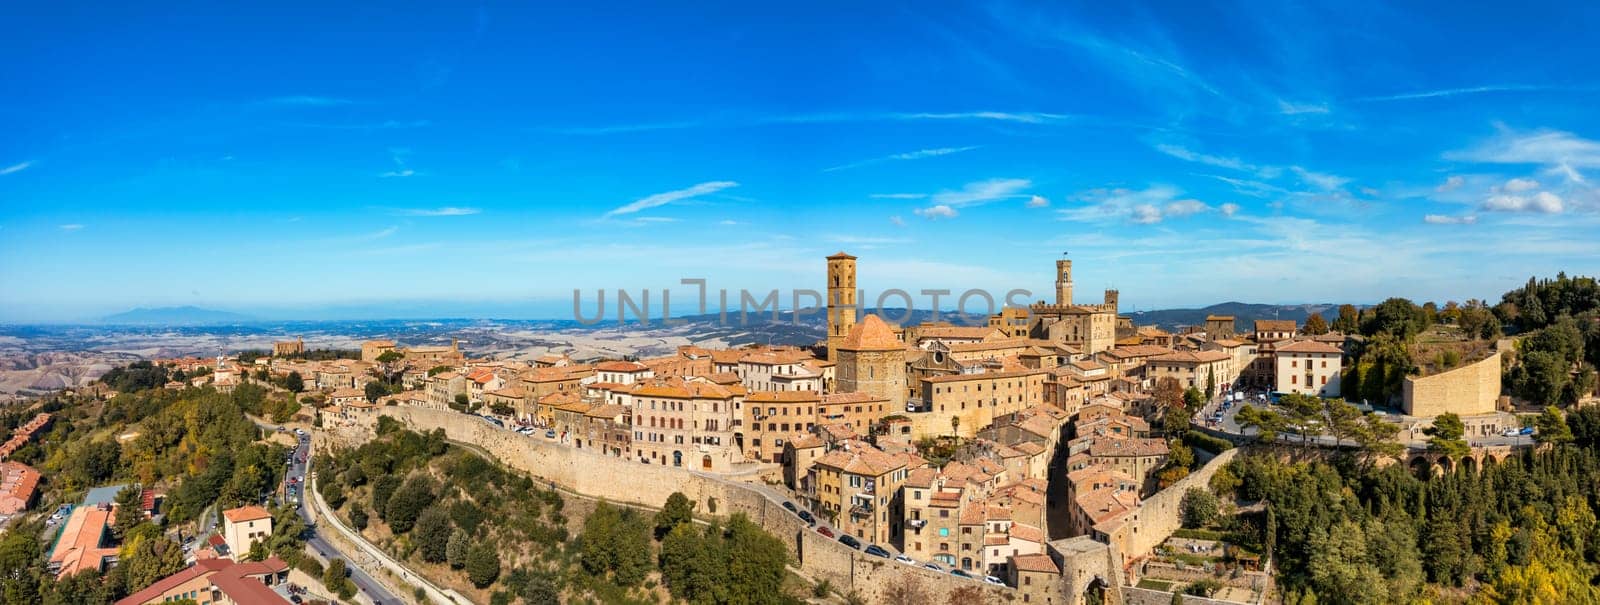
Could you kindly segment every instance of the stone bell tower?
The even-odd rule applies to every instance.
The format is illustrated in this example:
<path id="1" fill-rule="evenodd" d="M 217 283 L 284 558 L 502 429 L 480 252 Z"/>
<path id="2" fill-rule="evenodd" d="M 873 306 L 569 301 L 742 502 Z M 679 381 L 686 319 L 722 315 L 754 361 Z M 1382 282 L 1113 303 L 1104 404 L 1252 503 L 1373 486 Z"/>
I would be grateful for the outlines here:
<path id="1" fill-rule="evenodd" d="M 1071 277 L 1072 261 L 1065 259 L 1056 261 L 1057 272 L 1056 285 L 1056 297 L 1055 304 L 1060 305 L 1069 305 L 1073 304 L 1073 285 Z"/>
<path id="2" fill-rule="evenodd" d="M 828 351 L 828 360 L 835 360 L 838 345 L 848 336 L 857 322 L 856 257 L 841 251 L 827 258 Z"/>

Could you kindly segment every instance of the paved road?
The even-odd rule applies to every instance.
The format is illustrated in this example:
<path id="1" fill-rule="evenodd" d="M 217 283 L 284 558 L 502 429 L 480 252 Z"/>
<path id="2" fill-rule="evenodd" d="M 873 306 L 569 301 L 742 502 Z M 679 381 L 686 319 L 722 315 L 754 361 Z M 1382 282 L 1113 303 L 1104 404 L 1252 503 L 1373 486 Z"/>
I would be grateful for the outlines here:
<path id="1" fill-rule="evenodd" d="M 389 591 L 355 564 L 355 559 L 340 550 L 331 543 L 322 537 L 319 530 L 313 529 L 307 543 L 316 552 L 326 558 L 341 558 L 345 560 L 350 571 L 350 578 L 360 592 L 379 604 L 398 604 L 407 602 Z M 303 501 L 304 494 L 299 492 L 305 484 L 307 471 L 311 463 L 310 434 L 299 438 L 299 443 L 294 451 L 295 461 L 290 463 L 286 473 L 283 493 L 287 496 L 287 486 L 292 485 L 301 486 L 291 501 Z M 308 527 L 315 527 L 315 521 L 308 505 L 299 507 L 298 512 Z M 269 424 L 259 424 L 266 431 L 276 431 L 278 426 Z M 305 463 L 297 462 L 303 455 Z"/>

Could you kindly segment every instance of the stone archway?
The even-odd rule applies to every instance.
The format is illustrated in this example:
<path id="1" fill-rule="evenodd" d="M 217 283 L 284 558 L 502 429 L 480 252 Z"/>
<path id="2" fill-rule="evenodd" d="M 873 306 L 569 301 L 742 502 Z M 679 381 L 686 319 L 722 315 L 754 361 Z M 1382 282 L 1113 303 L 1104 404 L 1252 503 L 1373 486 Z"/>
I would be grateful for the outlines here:
<path id="1" fill-rule="evenodd" d="M 1446 456 L 1441 456 L 1438 461 L 1438 465 L 1442 474 L 1451 474 L 1455 469 L 1456 463 Z"/>
<path id="2" fill-rule="evenodd" d="M 1431 477 L 1434 469 L 1431 460 L 1426 456 L 1419 455 L 1411 459 L 1409 466 L 1414 476 L 1418 477 L 1419 479 L 1426 480 Z"/>
<path id="3" fill-rule="evenodd" d="M 1478 464 L 1477 460 L 1470 456 L 1462 459 L 1459 464 L 1462 471 L 1468 474 L 1476 474 L 1478 471 Z"/>
<path id="4" fill-rule="evenodd" d="M 1483 459 L 1482 465 L 1484 469 L 1497 465 L 1499 461 L 1497 457 L 1491 454 L 1486 454 Z"/>

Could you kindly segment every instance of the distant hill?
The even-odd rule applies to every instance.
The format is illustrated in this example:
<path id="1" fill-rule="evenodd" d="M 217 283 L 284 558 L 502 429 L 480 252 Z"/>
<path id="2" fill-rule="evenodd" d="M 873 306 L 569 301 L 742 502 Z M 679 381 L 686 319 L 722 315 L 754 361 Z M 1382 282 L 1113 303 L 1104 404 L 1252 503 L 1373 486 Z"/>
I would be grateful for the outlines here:
<path id="1" fill-rule="evenodd" d="M 214 325 L 246 322 L 253 320 L 249 316 L 230 312 L 201 308 L 193 306 L 138 308 L 102 318 L 101 323 L 123 325 Z"/>
<path id="2" fill-rule="evenodd" d="M 1157 325 L 1168 329 L 1188 325 L 1203 325 L 1207 315 L 1234 315 L 1237 330 L 1246 331 L 1251 329 L 1254 321 L 1260 319 L 1271 319 L 1294 320 L 1302 325 L 1312 314 L 1320 314 L 1330 322 L 1337 317 L 1338 303 L 1319 304 L 1278 305 L 1227 302 L 1196 309 L 1174 309 L 1127 313 L 1137 325 Z M 1359 309 L 1365 305 L 1355 305 Z"/>

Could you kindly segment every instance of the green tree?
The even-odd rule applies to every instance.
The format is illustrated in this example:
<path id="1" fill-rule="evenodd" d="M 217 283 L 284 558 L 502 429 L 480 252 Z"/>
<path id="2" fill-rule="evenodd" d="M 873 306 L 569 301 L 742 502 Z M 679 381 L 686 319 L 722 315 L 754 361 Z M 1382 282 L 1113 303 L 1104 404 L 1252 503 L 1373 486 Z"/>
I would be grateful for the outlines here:
<path id="1" fill-rule="evenodd" d="M 370 521 L 369 516 L 364 507 L 358 501 L 351 504 L 349 512 L 349 519 L 352 525 L 358 532 L 366 529 Z"/>
<path id="2" fill-rule="evenodd" d="M 451 567 L 455 569 L 460 569 L 466 566 L 471 544 L 470 534 L 457 527 L 450 536 L 446 549 L 447 559 Z"/>
<path id="3" fill-rule="evenodd" d="M 1574 439 L 1574 435 L 1561 411 L 1553 406 L 1548 406 L 1534 419 L 1534 426 L 1536 427 L 1535 440 L 1542 443 L 1560 444 L 1571 443 Z"/>
<path id="4" fill-rule="evenodd" d="M 127 586 L 137 589 L 147 586 L 160 579 L 178 572 L 186 566 L 181 545 L 162 536 L 158 530 L 149 536 L 139 536 L 124 544 L 119 565 L 125 568 Z"/>
<path id="5" fill-rule="evenodd" d="M 118 492 L 115 497 L 116 509 L 112 534 L 119 539 L 123 539 L 136 526 L 143 522 L 142 490 L 137 487 L 129 485 Z"/>
<path id="6" fill-rule="evenodd" d="M 384 518 L 394 533 L 401 534 L 411 531 L 422 510 L 432 503 L 435 498 L 433 482 L 424 475 L 414 475 L 395 491 L 386 504 L 386 513 Z"/>
<path id="7" fill-rule="evenodd" d="M 1359 314 L 1357 310 L 1353 305 L 1345 304 L 1338 307 L 1338 315 L 1332 326 L 1333 329 L 1345 334 L 1355 334 L 1360 332 L 1359 318 Z"/>
<path id="8" fill-rule="evenodd" d="M 347 577 L 349 573 L 344 560 L 336 557 L 331 560 L 325 570 L 322 577 L 324 585 L 337 592 L 339 587 L 341 587 L 348 581 Z"/>
<path id="9" fill-rule="evenodd" d="M 404 357 L 402 354 L 392 349 L 390 349 L 377 356 L 376 361 L 382 364 L 390 364 L 400 360 Z"/>
<path id="10" fill-rule="evenodd" d="M 1190 488 L 1183 494 L 1180 505 L 1183 527 L 1196 529 L 1208 526 L 1215 521 L 1220 510 L 1220 504 L 1218 498 L 1209 491 L 1199 488 Z"/>
<path id="11" fill-rule="evenodd" d="M 286 376 L 285 383 L 285 388 L 293 393 L 299 393 L 303 391 L 305 387 L 304 378 L 298 371 L 292 371 Z"/>
<path id="12" fill-rule="evenodd" d="M 438 506 L 429 506 L 418 516 L 413 533 L 413 539 L 417 545 L 422 559 L 427 562 L 438 563 L 447 561 L 448 544 L 454 528 L 448 514 Z"/>
<path id="13" fill-rule="evenodd" d="M 1433 425 L 1423 430 L 1425 434 L 1429 436 L 1428 445 L 1428 451 L 1445 455 L 1454 462 L 1470 453 L 1470 447 L 1464 437 L 1464 425 L 1459 416 L 1453 413 L 1446 413 L 1434 418 Z"/>
<path id="14" fill-rule="evenodd" d="M 1194 387 L 1189 387 L 1184 391 L 1183 398 L 1186 411 L 1192 414 L 1203 408 L 1207 399 L 1205 395 L 1198 389 Z"/>
<path id="15" fill-rule="evenodd" d="M 388 389 L 382 384 L 376 381 L 371 381 L 366 384 L 364 388 L 364 395 L 367 401 L 374 404 L 381 398 L 388 394 Z"/>
<path id="16" fill-rule="evenodd" d="M 668 498 L 664 506 L 655 516 L 655 533 L 658 539 L 664 538 L 666 534 L 679 524 L 693 522 L 692 514 L 694 503 L 680 492 L 673 492 Z"/>
<path id="17" fill-rule="evenodd" d="M 469 579 L 476 587 L 481 588 L 487 587 L 497 579 L 500 573 L 500 558 L 494 547 L 486 543 L 480 543 L 470 548 L 465 567 Z"/>

